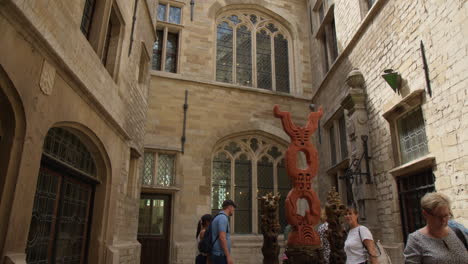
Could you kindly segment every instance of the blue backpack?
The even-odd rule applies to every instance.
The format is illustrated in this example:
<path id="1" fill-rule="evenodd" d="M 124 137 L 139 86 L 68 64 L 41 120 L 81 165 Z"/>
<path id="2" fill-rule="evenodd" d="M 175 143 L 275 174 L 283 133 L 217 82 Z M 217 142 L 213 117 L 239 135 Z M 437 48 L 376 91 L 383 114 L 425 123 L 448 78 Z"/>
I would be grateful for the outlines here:
<path id="1" fill-rule="evenodd" d="M 212 234 L 213 232 L 212 228 L 212 224 L 217 216 L 222 215 L 222 213 L 218 213 L 212 220 L 212 221 L 209 226 L 205 232 L 203 239 L 199 241 L 198 245 L 198 249 L 200 252 L 201 253 L 207 254 L 211 254 L 213 246 L 218 239 L 219 237 L 219 233 L 218 235 L 213 242 L 212 238 Z M 227 233 L 230 230 L 226 230 Z"/>

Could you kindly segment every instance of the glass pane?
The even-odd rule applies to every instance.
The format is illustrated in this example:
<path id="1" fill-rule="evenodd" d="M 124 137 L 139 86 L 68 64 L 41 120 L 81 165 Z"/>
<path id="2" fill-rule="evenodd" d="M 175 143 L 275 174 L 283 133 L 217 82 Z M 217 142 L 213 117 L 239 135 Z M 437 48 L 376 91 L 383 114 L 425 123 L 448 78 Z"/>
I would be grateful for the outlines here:
<path id="1" fill-rule="evenodd" d="M 229 17 L 230 22 L 231 21 L 236 25 L 240 23 L 241 21 L 238 16 L 234 15 L 230 16 L 232 17 Z"/>
<path id="2" fill-rule="evenodd" d="M 152 209 L 151 199 L 147 199 L 143 198 L 140 200 L 139 217 L 138 234 L 150 234 L 151 226 L 150 224 L 151 220 L 151 207 Z"/>
<path id="3" fill-rule="evenodd" d="M 337 42 L 336 29 L 335 22 L 336 21 L 332 20 L 331 25 L 331 31 L 332 29 L 331 36 L 331 44 L 330 42 L 331 48 L 330 52 L 331 60 L 332 60 L 331 65 L 335 61 L 338 56 L 338 49 Z"/>
<path id="4" fill-rule="evenodd" d="M 236 69 L 237 79 L 237 83 L 244 86 L 252 86 L 252 62 L 251 47 L 252 43 L 251 38 L 251 32 L 244 26 L 242 26 L 237 29 L 237 43 L 236 47 L 237 55 L 237 62 Z"/>
<path id="5" fill-rule="evenodd" d="M 167 8 L 165 4 L 159 4 L 158 6 L 157 15 L 157 19 L 161 21 L 166 21 L 166 8 Z"/>
<path id="6" fill-rule="evenodd" d="M 217 45 L 216 68 L 216 80 L 221 82 L 230 83 L 232 82 L 232 74 L 233 52 L 233 31 L 231 27 L 226 22 L 220 23 L 217 28 Z"/>
<path id="7" fill-rule="evenodd" d="M 257 84 L 258 88 L 261 88 L 271 90 L 272 88 L 271 52 L 271 41 L 270 37 L 265 30 L 260 31 L 262 32 L 257 33 L 257 51 L 256 49 L 257 55 Z"/>
<path id="8" fill-rule="evenodd" d="M 151 231 L 149 232 L 153 235 L 162 235 L 164 232 L 164 200 L 157 199 L 153 199 L 152 202 L 151 226 Z"/>
<path id="9" fill-rule="evenodd" d="M 145 185 L 151 185 L 153 184 L 154 174 L 154 153 L 152 152 L 146 152 L 148 153 L 144 153 L 143 167 L 142 174 L 143 172 L 142 179 L 142 184 Z"/>
<path id="10" fill-rule="evenodd" d="M 181 8 L 177 7 L 170 6 L 169 18 L 169 22 L 172 23 L 180 24 L 181 16 Z"/>
<path id="11" fill-rule="evenodd" d="M 166 56 L 165 71 L 175 73 L 177 70 L 177 62 L 178 42 L 178 33 L 168 33 L 167 37 Z"/>
<path id="12" fill-rule="evenodd" d="M 428 153 L 427 139 L 426 137 L 424 120 L 423 119 L 421 108 L 419 108 L 410 112 L 398 120 L 398 128 L 399 132 L 400 148 L 402 163 L 405 163 L 423 156 Z"/>
<path id="13" fill-rule="evenodd" d="M 282 155 L 282 152 L 275 146 L 271 148 L 268 152 L 269 155 L 273 157 L 274 160 L 275 158 L 275 160 Z"/>
<path id="14" fill-rule="evenodd" d="M 162 154 L 158 154 L 158 174 L 157 185 L 164 186 L 172 186 L 174 183 L 174 173 L 175 159 L 175 155 Z"/>
<path id="15" fill-rule="evenodd" d="M 51 128 L 46 137 L 44 144 L 44 153 L 45 153 L 73 167 L 74 168 L 92 176 L 96 176 L 96 166 L 91 154 L 78 137 L 64 129 L 60 128 Z"/>
<path id="16" fill-rule="evenodd" d="M 162 50 L 163 34 L 163 30 L 158 30 L 156 31 L 157 37 L 157 39 L 153 46 L 153 50 L 152 67 L 153 70 L 157 70 L 159 71 L 161 70 Z"/>
<path id="17" fill-rule="evenodd" d="M 241 155 L 239 159 L 235 163 L 235 195 L 234 199 L 238 207 L 236 208 L 235 217 L 235 232 L 239 234 L 244 234 L 252 232 L 252 217 L 251 186 L 252 168 L 251 161 L 247 159 L 246 155 Z"/>
<path id="18" fill-rule="evenodd" d="M 46 264 L 48 261 L 48 246 L 51 241 L 51 235 L 50 237 L 51 230 L 55 217 L 55 212 L 59 179 L 58 177 L 42 169 L 40 169 L 35 196 L 31 221 L 26 251 L 27 255 L 27 263 L 40 264 Z"/>
<path id="19" fill-rule="evenodd" d="M 56 234 L 55 263 L 81 263 L 81 259 L 85 244 L 87 232 L 88 218 L 88 208 L 91 196 L 91 186 L 82 185 L 68 179 L 64 178 L 61 191 L 62 195 L 60 204 Z"/>
<path id="20" fill-rule="evenodd" d="M 224 149 L 231 153 L 233 155 L 234 155 L 238 152 L 241 151 L 241 150 L 237 143 L 233 142 L 230 142 L 229 145 L 227 145 Z"/>
<path id="21" fill-rule="evenodd" d="M 230 199 L 231 177 L 231 161 L 228 156 L 224 153 L 220 153 L 214 158 L 213 163 L 212 190 L 212 202 L 211 207 L 216 215 L 220 209 L 221 211 L 223 200 Z"/>
<path id="22" fill-rule="evenodd" d="M 290 92 L 289 83 L 289 70 L 288 47 L 288 41 L 280 34 L 276 36 L 274 41 L 275 45 L 275 67 L 276 91 L 288 93 Z"/>
<path id="23" fill-rule="evenodd" d="M 261 197 L 269 193 L 274 193 L 274 186 L 273 163 L 270 162 L 267 157 L 263 157 L 262 159 L 258 161 L 257 166 L 257 185 L 258 183 L 257 197 Z M 261 202 L 262 201 L 258 200 L 258 232 L 261 233 L 261 221 L 262 207 Z"/>
<path id="24" fill-rule="evenodd" d="M 82 32 L 87 38 L 89 37 L 89 33 L 91 26 L 92 18 L 94 11 L 95 4 L 95 0 L 86 0 L 85 3 L 81 24 L 81 28 L 80 26 Z"/>
<path id="25" fill-rule="evenodd" d="M 346 125 L 345 117 L 343 115 L 339 120 L 339 126 L 340 140 L 341 158 L 342 160 L 346 158 L 347 158 L 348 154 L 347 144 Z"/>
<path id="26" fill-rule="evenodd" d="M 336 146 L 335 137 L 335 131 L 334 126 L 331 126 L 329 130 L 330 142 L 330 146 L 331 160 L 331 164 L 334 165 L 336 164 L 337 160 Z"/>
<path id="27" fill-rule="evenodd" d="M 277 169 L 278 181 L 278 193 L 280 194 L 279 211 L 279 220 L 282 232 L 284 231 L 284 229 L 288 223 L 287 224 L 285 213 L 285 201 L 289 192 L 291 188 L 291 184 L 288 175 L 286 171 L 284 159 L 278 165 Z"/>

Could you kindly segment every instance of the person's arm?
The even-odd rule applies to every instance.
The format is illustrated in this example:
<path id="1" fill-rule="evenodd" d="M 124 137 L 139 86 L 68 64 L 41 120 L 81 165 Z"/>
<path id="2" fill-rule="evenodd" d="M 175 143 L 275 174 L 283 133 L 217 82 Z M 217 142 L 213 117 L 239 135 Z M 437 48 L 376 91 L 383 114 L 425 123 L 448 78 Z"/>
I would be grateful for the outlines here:
<path id="1" fill-rule="evenodd" d="M 369 257 L 371 264 L 378 264 L 378 258 L 377 260 L 378 255 L 377 251 L 375 247 L 373 240 L 367 239 L 366 238 L 363 242 L 369 253 Z"/>
<path id="2" fill-rule="evenodd" d="M 422 256 L 418 242 L 414 238 L 412 235 L 410 235 L 407 242 L 404 252 L 405 264 L 421 264 L 422 262 Z"/>
<path id="3" fill-rule="evenodd" d="M 201 230 L 201 231 L 199 235 L 200 241 L 203 240 L 205 233 L 206 229 L 205 229 Z"/>
<path id="4" fill-rule="evenodd" d="M 234 263 L 231 256 L 229 251 L 227 242 L 226 233 L 225 231 L 219 231 L 219 238 L 221 247 L 226 257 L 227 261 L 228 264 L 232 264 Z"/>

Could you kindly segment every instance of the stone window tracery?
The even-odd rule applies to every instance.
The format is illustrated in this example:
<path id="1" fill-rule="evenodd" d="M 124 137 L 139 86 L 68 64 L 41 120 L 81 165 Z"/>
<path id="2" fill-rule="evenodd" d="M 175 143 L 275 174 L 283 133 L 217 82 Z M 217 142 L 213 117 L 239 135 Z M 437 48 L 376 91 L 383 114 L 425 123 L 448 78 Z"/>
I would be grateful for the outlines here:
<path id="1" fill-rule="evenodd" d="M 236 11 L 232 12 L 227 12 L 219 17 L 217 21 L 216 68 L 216 80 L 220 82 L 232 83 L 244 86 L 288 93 L 290 92 L 290 79 L 289 60 L 290 38 L 287 30 L 276 21 L 266 15 L 251 11 Z"/>
<path id="2" fill-rule="evenodd" d="M 236 202 L 237 206 L 231 227 L 233 227 L 233 232 L 238 234 L 259 233 L 260 207 L 258 203 L 257 198 L 271 192 L 281 195 L 280 204 L 283 205 L 290 188 L 289 179 L 285 169 L 283 156 L 286 150 L 285 146 L 261 135 L 249 135 L 232 138 L 224 141 L 215 148 L 212 163 L 211 207 L 213 214 L 217 214 L 222 208 L 222 204 L 225 199 L 232 199 Z M 285 206 L 280 206 L 280 211 L 279 218 L 282 229 L 287 225 L 283 210 L 281 209 Z"/>

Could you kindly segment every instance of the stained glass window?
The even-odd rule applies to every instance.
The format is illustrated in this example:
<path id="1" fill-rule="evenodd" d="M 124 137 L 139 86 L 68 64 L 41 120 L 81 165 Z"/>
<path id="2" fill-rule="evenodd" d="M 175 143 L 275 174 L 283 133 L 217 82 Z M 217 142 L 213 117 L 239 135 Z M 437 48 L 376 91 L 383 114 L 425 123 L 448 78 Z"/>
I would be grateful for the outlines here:
<path id="1" fill-rule="evenodd" d="M 177 69 L 177 61 L 178 41 L 178 33 L 168 33 L 167 38 L 166 54 L 165 71 L 167 72 L 171 72 L 175 73 Z"/>
<path id="2" fill-rule="evenodd" d="M 290 92 L 289 72 L 289 43 L 284 30 L 276 22 L 271 19 L 267 19 L 259 15 L 250 13 L 229 14 L 221 17 L 217 24 L 217 35 L 216 80 L 220 82 L 233 83 L 243 86 L 259 88 L 288 93 Z M 236 34 L 234 39 L 233 33 Z M 276 67 L 274 71 L 272 67 Z M 235 80 L 232 76 L 236 76 Z M 232 42 L 236 39 L 235 43 Z"/>
<path id="3" fill-rule="evenodd" d="M 217 60 L 216 75 L 217 81 L 229 83 L 232 82 L 233 44 L 233 30 L 226 21 L 218 25 L 217 36 Z"/>
<path id="4" fill-rule="evenodd" d="M 241 155 L 240 158 L 235 161 L 235 198 L 237 206 L 236 210 L 235 219 L 235 232 L 241 234 L 252 233 L 252 216 L 251 189 L 252 166 L 251 162 L 246 155 Z"/>
<path id="5" fill-rule="evenodd" d="M 398 120 L 398 127 L 400 147 L 401 157 L 402 163 L 405 163 L 423 156 L 428 153 L 427 139 L 426 136 L 424 120 L 422 114 L 421 108 L 416 108 L 418 109 L 413 110 L 406 114 Z"/>
<path id="6" fill-rule="evenodd" d="M 166 19 L 166 5 L 164 4 L 159 4 L 158 6 L 157 15 L 157 19 L 160 21 L 165 21 Z"/>
<path id="7" fill-rule="evenodd" d="M 276 86 L 276 90 L 281 92 L 290 93 L 289 84 L 289 70 L 288 63 L 289 65 L 288 46 L 288 41 L 280 33 L 275 38 L 274 43 L 275 41 L 275 68 Z"/>
<path id="8" fill-rule="evenodd" d="M 173 154 L 169 154 L 154 152 L 145 152 L 143 161 L 142 178 L 142 184 L 146 186 L 150 186 L 167 187 L 174 186 L 175 182 L 175 162 L 176 156 Z"/>
<path id="9" fill-rule="evenodd" d="M 254 226 L 253 221 L 255 218 L 260 224 L 261 216 L 260 205 L 256 198 L 264 195 L 269 192 L 284 195 L 284 199 L 290 189 L 289 181 L 283 163 L 282 158 L 284 154 L 285 147 L 276 144 L 270 140 L 260 136 L 242 136 L 230 139 L 216 147 L 212 165 L 211 200 L 212 213 L 215 214 L 221 210 L 222 202 L 227 199 L 233 199 L 238 206 L 236 209 L 233 226 L 233 232 L 240 234 L 256 232 L 260 233 L 261 231 L 258 225 Z M 284 206 L 284 200 L 280 200 L 280 208 Z M 253 183 L 257 186 L 256 190 L 252 189 Z M 235 184 L 231 187 L 231 181 Z M 255 213 L 252 209 L 256 207 Z"/>
<path id="10" fill-rule="evenodd" d="M 213 166 L 212 191 L 212 205 L 211 203 L 212 212 L 215 216 L 222 208 L 223 201 L 231 197 L 230 193 L 231 183 L 231 161 L 225 153 L 221 152 L 214 158 L 213 162 Z"/>
<path id="11" fill-rule="evenodd" d="M 237 62 L 236 67 L 237 67 L 236 71 L 237 75 L 237 83 L 246 86 L 252 86 L 252 66 L 251 43 L 252 45 L 251 38 L 251 33 L 246 26 L 242 26 L 237 29 L 237 43 L 236 47 L 237 51 Z"/>
<path id="12" fill-rule="evenodd" d="M 270 90 L 272 89 L 272 81 L 271 58 L 271 39 L 265 30 L 260 31 L 262 32 L 257 33 L 257 87 Z"/>
<path id="13" fill-rule="evenodd" d="M 181 18 L 181 8 L 172 6 L 170 6 L 169 18 L 169 22 L 171 23 L 180 24 Z"/>
<path id="14" fill-rule="evenodd" d="M 164 33 L 163 30 L 158 30 L 156 31 L 157 37 L 155 44 L 154 42 L 153 49 L 152 68 L 154 70 L 161 70 L 162 49 L 163 37 Z"/>

